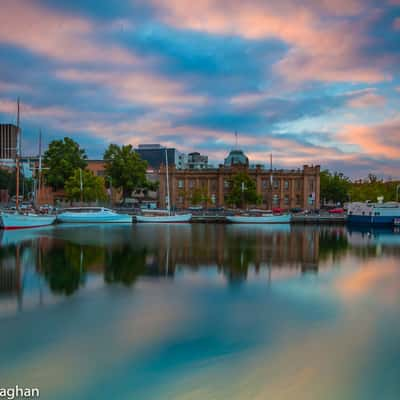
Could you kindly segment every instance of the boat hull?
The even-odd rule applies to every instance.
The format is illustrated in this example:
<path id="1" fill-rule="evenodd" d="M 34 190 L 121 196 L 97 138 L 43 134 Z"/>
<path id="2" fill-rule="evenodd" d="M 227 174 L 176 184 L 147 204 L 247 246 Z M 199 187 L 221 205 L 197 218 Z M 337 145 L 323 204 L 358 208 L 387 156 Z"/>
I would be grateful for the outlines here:
<path id="1" fill-rule="evenodd" d="M 51 225 L 55 222 L 56 218 L 55 216 L 48 215 L 44 216 L 40 215 L 33 215 L 11 214 L 3 214 L 0 216 L 1 220 L 1 227 L 6 230 L 24 229 L 41 227 Z"/>
<path id="2" fill-rule="evenodd" d="M 290 223 L 291 221 L 291 215 L 287 214 L 283 215 L 279 215 L 257 216 L 226 216 L 227 221 L 232 223 L 255 224 L 270 224 L 277 223 L 275 224 Z"/>
<path id="3" fill-rule="evenodd" d="M 392 226 L 390 225 L 395 225 L 397 221 L 400 221 L 400 215 L 398 216 L 380 216 L 360 215 L 348 215 L 347 218 L 347 222 L 348 224 L 359 225 L 381 225 L 379 226 L 387 225 Z"/>
<path id="4" fill-rule="evenodd" d="M 190 222 L 192 218 L 192 214 L 181 214 L 179 215 L 162 216 L 156 215 L 158 216 L 146 216 L 140 215 L 136 216 L 136 221 L 140 223 L 181 223 Z"/>
<path id="5" fill-rule="evenodd" d="M 90 213 L 86 214 L 82 213 L 82 215 L 71 213 L 62 213 L 57 216 L 57 221 L 64 223 L 86 223 L 84 224 L 91 223 L 132 223 L 132 216 L 125 214 L 96 215 L 96 213 L 91 213 L 95 215 L 90 215 Z"/>

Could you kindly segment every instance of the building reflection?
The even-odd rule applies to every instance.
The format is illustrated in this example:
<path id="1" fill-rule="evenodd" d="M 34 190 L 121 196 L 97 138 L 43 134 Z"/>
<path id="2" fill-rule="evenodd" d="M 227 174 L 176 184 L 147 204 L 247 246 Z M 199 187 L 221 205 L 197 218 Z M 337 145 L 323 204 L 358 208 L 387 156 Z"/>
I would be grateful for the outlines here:
<path id="1" fill-rule="evenodd" d="M 0 296 L 19 297 L 28 285 L 35 290 L 46 290 L 58 295 L 69 296 L 85 285 L 90 276 L 102 277 L 103 284 L 114 284 L 133 285 L 139 277 L 173 277 L 182 270 L 215 269 L 225 276 L 228 282 L 238 282 L 246 280 L 250 272 L 257 274 L 264 270 L 279 274 L 318 273 L 321 264 L 333 265 L 326 261 L 335 261 L 349 254 L 364 257 L 386 254 L 400 257 L 400 234 L 389 230 L 348 230 L 344 227 L 328 227 L 277 225 L 234 225 L 190 224 L 184 225 L 139 225 L 121 228 L 87 227 L 71 228 L 57 227 L 50 231 L 36 231 L 29 235 L 25 232 L 17 233 L 0 232 Z"/>

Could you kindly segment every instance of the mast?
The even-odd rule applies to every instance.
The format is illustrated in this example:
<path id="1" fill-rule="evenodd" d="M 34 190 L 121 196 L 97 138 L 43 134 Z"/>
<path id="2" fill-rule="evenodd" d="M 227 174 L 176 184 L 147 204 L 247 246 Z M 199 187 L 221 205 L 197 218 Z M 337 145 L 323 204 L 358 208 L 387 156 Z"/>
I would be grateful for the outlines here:
<path id="1" fill-rule="evenodd" d="M 166 185 L 167 195 L 168 211 L 168 215 L 171 215 L 170 197 L 169 180 L 168 160 L 167 146 L 165 149 L 166 168 Z"/>
<path id="2" fill-rule="evenodd" d="M 16 154 L 15 158 L 16 168 L 16 211 L 19 211 L 19 176 L 20 172 L 19 159 L 20 154 L 19 153 L 21 149 L 20 125 L 20 100 L 18 96 L 17 103 L 17 133 Z"/>
<path id="3" fill-rule="evenodd" d="M 39 157 L 38 176 L 38 185 L 36 194 L 35 199 L 35 203 L 39 199 L 40 202 L 41 185 L 41 181 L 42 165 L 42 132 L 40 129 L 39 134 Z"/>
<path id="4" fill-rule="evenodd" d="M 271 211 L 273 207 L 273 176 L 272 172 L 273 168 L 272 159 L 272 153 L 270 153 L 270 178 L 271 194 Z"/>

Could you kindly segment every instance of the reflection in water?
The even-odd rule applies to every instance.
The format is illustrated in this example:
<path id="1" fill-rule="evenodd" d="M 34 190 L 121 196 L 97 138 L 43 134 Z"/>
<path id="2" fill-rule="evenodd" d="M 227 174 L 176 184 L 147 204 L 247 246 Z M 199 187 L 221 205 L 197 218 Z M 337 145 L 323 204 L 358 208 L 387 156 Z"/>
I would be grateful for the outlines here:
<path id="1" fill-rule="evenodd" d="M 55 399 L 189 399 L 288 399 L 369 400 L 398 398 L 400 315 L 400 233 L 387 230 L 347 230 L 343 227 L 195 225 L 82 226 L 56 226 L 50 229 L 16 233 L 0 232 L 0 375 L 4 385 L 40 386 L 42 398 Z"/>
<path id="2" fill-rule="evenodd" d="M 23 287 L 23 272 L 30 269 L 39 277 L 43 275 L 52 293 L 70 295 L 85 284 L 88 272 L 95 274 L 103 274 L 106 284 L 120 283 L 130 286 L 141 276 L 174 276 L 177 269 L 197 271 L 201 268 L 215 268 L 224 274 L 229 283 L 246 280 L 250 269 L 257 273 L 263 270 L 299 270 L 303 272 L 317 272 L 321 263 L 336 262 L 349 254 L 366 258 L 383 254 L 400 256 L 400 234 L 389 230 L 347 230 L 343 226 L 325 227 L 270 225 L 154 225 L 129 226 L 59 226 L 51 230 L 34 230 L 30 236 L 27 231 L 15 232 L 1 231 L 0 270 L 0 293 L 19 293 Z"/>

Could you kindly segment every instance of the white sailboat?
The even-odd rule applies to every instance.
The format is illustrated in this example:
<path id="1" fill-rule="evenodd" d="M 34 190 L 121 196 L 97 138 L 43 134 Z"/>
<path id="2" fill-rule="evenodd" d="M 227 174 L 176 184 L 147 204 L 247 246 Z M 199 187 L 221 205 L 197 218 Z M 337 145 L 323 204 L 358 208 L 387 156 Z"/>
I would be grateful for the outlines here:
<path id="1" fill-rule="evenodd" d="M 16 213 L 8 213 L 2 212 L 0 215 L 0 222 L 1 228 L 9 230 L 12 229 L 20 229 L 41 227 L 53 224 L 55 221 L 56 217 L 52 215 L 43 215 L 30 213 L 24 214 L 20 212 L 19 207 L 19 175 L 20 171 L 19 160 L 19 154 L 18 147 L 17 145 L 15 162 L 16 164 Z M 19 122 L 20 120 L 20 104 L 18 98 L 17 107 L 18 105 L 17 120 L 17 141 L 21 142 Z"/>
<path id="2" fill-rule="evenodd" d="M 167 148 L 165 148 L 166 168 L 166 178 L 167 200 L 167 215 L 160 215 L 158 212 L 157 215 L 136 215 L 136 222 L 147 223 L 179 223 L 190 222 L 192 218 L 192 213 L 181 214 L 171 213 L 170 198 L 169 177 Z"/>
<path id="3" fill-rule="evenodd" d="M 289 214 L 276 215 L 272 214 L 263 214 L 261 215 L 242 215 L 228 216 L 226 217 L 227 221 L 233 223 L 256 224 L 276 224 L 291 223 L 291 215 Z"/>

